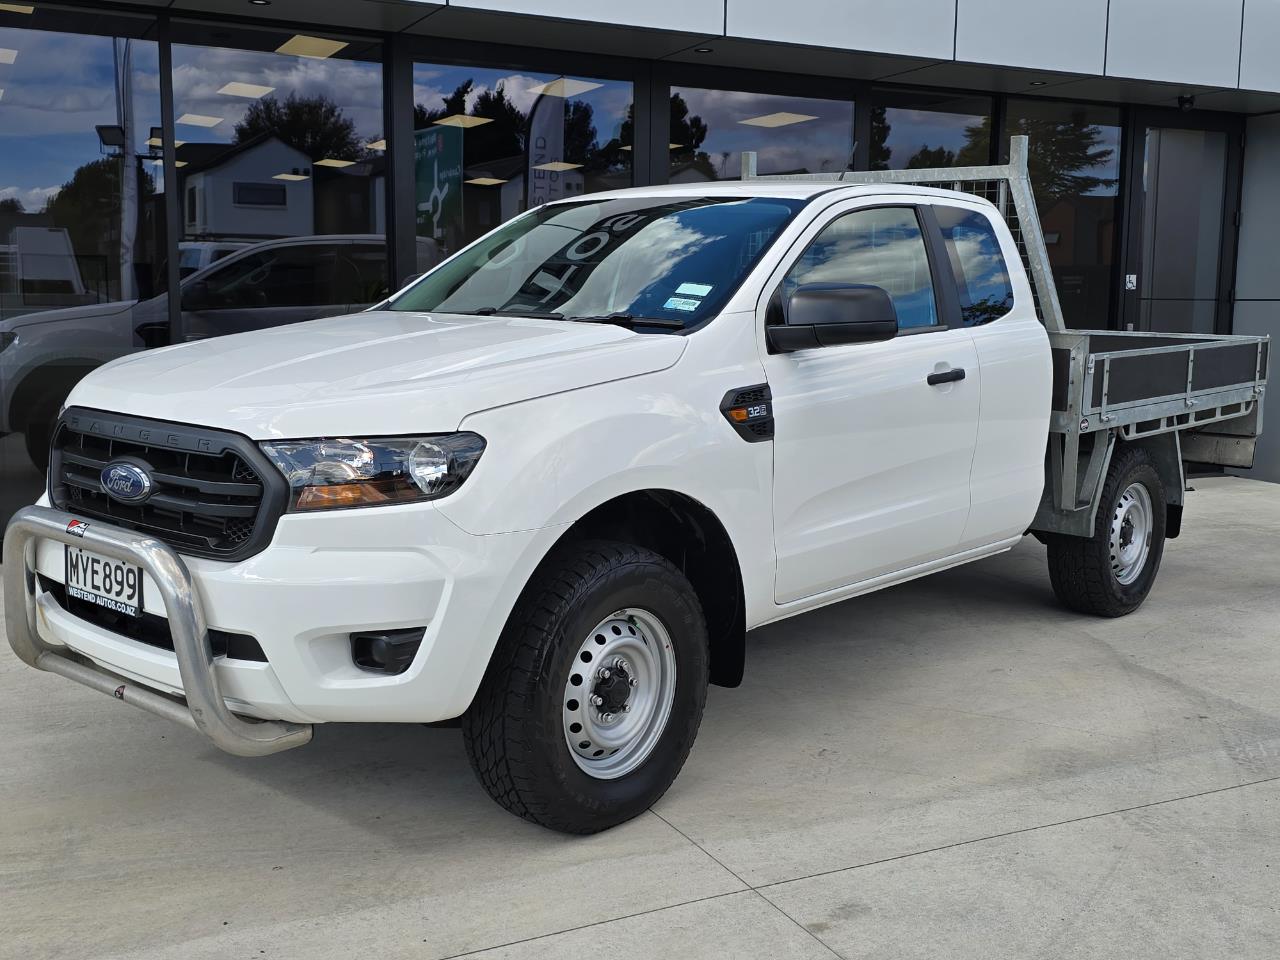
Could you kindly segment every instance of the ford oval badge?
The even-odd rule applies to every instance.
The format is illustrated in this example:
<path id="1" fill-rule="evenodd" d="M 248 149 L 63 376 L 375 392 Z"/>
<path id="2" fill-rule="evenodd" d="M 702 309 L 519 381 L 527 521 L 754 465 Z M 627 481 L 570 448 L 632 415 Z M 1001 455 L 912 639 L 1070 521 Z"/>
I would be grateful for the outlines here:
<path id="1" fill-rule="evenodd" d="M 151 494 L 153 485 L 152 479 L 145 469 L 132 463 L 120 461 L 114 461 L 106 465 L 101 471 L 100 480 L 102 490 L 115 500 L 127 503 L 141 503 Z"/>

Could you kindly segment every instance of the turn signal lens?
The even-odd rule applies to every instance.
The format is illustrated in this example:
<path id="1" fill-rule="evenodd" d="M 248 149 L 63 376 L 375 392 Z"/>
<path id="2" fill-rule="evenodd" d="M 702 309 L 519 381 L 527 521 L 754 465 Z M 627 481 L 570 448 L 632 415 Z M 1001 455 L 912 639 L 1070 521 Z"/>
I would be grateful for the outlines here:
<path id="1" fill-rule="evenodd" d="M 290 507 L 296 511 L 387 505 L 438 499 L 455 491 L 472 472 L 485 447 L 485 441 L 476 434 L 463 433 L 438 436 L 357 440 L 333 439 L 302 441 L 275 441 L 261 444 L 262 449 L 284 475 L 292 491 Z"/>

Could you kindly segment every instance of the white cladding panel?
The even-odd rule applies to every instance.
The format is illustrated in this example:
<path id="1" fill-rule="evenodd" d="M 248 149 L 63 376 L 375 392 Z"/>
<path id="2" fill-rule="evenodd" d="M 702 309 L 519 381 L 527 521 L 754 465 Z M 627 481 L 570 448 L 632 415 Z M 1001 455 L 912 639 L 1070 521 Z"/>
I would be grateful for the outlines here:
<path id="1" fill-rule="evenodd" d="M 1200 85 L 1235 87 L 1238 81 L 1243 0 L 1110 0 L 1106 71 L 1108 75 Z M 1070 7 L 1064 3 L 1063 14 L 1068 15 Z"/>
<path id="2" fill-rule="evenodd" d="M 1245 5 L 1240 70 L 1240 88 L 1280 92 L 1280 59 L 1277 55 L 1277 43 L 1280 38 L 1280 3 L 1275 0 L 1262 0 L 1262 2 L 1250 2 Z"/>
<path id="3" fill-rule="evenodd" d="M 1276 269 L 1276 225 L 1280 215 L 1280 114 L 1252 118 L 1248 121 L 1242 185 L 1241 214 L 1237 261 L 1236 296 L 1240 301 L 1265 300 L 1280 301 L 1280 277 Z M 1280 380 L 1280 363 L 1272 363 L 1273 371 Z M 1276 433 L 1280 435 L 1280 423 L 1273 421 Z M 1279 328 L 1272 333 L 1280 335 Z"/>
<path id="4" fill-rule="evenodd" d="M 727 0 L 727 32 L 729 36 L 853 50 L 946 59 L 954 56 L 955 0 L 897 0 L 893 4 L 875 0 Z"/>
<path id="5" fill-rule="evenodd" d="M 1006 0 L 958 0 L 956 39 L 956 60 L 1098 75 L 1104 72 L 1107 26 L 1107 0 L 1078 0 L 1069 7 L 1060 0 L 1021 0 L 1013 4 Z"/>
<path id="6" fill-rule="evenodd" d="M 451 0 L 449 6 L 566 19 L 635 26 L 695 33 L 722 34 L 724 27 L 724 0 L 651 0 L 602 3 L 585 0 Z"/>

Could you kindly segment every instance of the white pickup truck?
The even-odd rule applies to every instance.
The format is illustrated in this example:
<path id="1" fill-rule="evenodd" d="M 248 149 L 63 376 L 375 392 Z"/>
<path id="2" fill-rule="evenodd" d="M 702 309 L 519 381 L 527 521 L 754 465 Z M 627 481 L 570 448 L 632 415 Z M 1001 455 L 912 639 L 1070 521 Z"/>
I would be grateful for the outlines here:
<path id="1" fill-rule="evenodd" d="M 53 436 L 48 494 L 12 520 L 5 540 L 5 603 L 11 645 L 23 660 L 192 727 L 232 754 L 262 755 L 307 743 L 320 722 L 461 722 L 467 750 L 483 787 L 510 812 L 560 831 L 590 833 L 634 817 L 664 793 L 686 760 L 700 724 L 708 683 L 735 686 L 743 676 L 747 630 L 1009 549 L 1030 531 L 1047 543 L 1052 588 L 1070 608 L 1111 617 L 1133 611 L 1147 596 L 1182 513 L 1184 456 L 1218 464 L 1246 462 L 1258 430 L 1268 342 L 1261 338 L 1070 332 L 1062 328 L 1025 174 L 1025 143 L 1014 142 L 1012 166 L 642 188 L 546 204 L 496 229 L 372 311 L 151 351 L 106 364 L 75 387 Z"/>

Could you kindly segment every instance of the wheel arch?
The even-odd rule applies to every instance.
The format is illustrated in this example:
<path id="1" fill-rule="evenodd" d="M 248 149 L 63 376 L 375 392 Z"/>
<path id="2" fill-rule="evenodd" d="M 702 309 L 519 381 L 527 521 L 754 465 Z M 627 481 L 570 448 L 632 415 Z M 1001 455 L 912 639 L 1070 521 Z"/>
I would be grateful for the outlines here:
<path id="1" fill-rule="evenodd" d="M 26 371 L 12 394 L 9 418 L 10 426 L 15 432 L 25 432 L 30 422 L 25 411 L 35 411 L 38 402 L 62 392 L 59 401 L 64 400 L 82 379 L 106 362 L 85 357 L 69 357 L 56 362 L 41 365 Z"/>
<path id="2" fill-rule="evenodd" d="M 689 579 L 703 607 L 710 643 L 710 682 L 718 686 L 735 687 L 741 683 L 745 665 L 745 598 L 741 568 L 736 549 L 725 527 L 712 510 L 693 497 L 672 489 L 642 489 L 613 497 L 588 511 L 561 534 L 541 562 L 567 543 L 590 539 L 616 540 L 651 549 L 674 564 Z"/>

